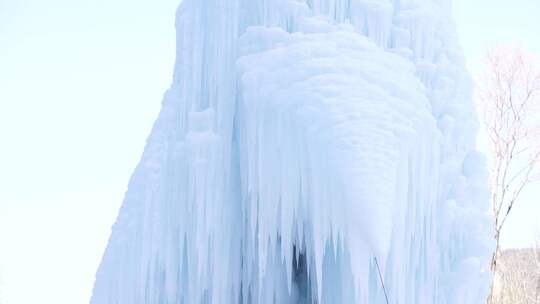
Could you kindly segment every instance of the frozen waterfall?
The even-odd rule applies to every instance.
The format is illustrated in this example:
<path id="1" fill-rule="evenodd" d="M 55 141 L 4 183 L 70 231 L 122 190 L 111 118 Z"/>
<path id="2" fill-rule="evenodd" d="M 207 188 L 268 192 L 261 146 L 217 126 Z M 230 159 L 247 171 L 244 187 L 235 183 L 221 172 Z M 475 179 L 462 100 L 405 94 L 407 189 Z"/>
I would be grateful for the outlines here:
<path id="1" fill-rule="evenodd" d="M 383 282 L 390 303 L 425 304 L 483 304 L 490 285 L 489 260 L 492 246 L 484 158 L 474 150 L 476 119 L 471 100 L 471 84 L 457 43 L 448 0 L 183 0 L 177 12 L 177 54 L 173 83 L 164 96 L 162 109 L 150 135 L 143 156 L 132 177 L 97 276 L 91 304 L 224 304 L 317 303 L 321 304 L 386 303 Z"/>

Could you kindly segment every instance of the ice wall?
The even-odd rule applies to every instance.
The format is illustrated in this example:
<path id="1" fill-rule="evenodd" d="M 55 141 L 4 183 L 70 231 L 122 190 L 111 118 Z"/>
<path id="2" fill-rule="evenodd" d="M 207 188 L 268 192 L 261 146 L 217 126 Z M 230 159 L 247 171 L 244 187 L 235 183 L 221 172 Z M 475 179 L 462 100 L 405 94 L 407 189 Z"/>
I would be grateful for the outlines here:
<path id="1" fill-rule="evenodd" d="M 390 303 L 483 303 L 491 278 L 488 271 L 491 236 L 484 160 L 474 149 L 476 122 L 471 100 L 470 83 L 456 39 L 450 15 L 450 2 L 443 0 L 184 0 L 177 11 L 177 56 L 173 83 L 164 97 L 162 110 L 150 135 L 142 158 L 134 173 L 98 273 L 91 302 L 95 304 L 262 303 L 385 303 L 383 281 Z"/>

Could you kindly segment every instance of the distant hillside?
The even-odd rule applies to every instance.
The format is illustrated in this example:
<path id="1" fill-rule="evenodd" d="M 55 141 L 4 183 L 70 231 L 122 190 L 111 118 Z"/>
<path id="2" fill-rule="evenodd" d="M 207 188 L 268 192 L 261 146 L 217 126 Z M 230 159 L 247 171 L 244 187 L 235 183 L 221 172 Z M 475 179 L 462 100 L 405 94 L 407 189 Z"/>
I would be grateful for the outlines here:
<path id="1" fill-rule="evenodd" d="M 540 304 L 540 249 L 509 249 L 503 251 L 501 261 L 499 267 L 500 271 L 495 280 L 496 304 Z"/>

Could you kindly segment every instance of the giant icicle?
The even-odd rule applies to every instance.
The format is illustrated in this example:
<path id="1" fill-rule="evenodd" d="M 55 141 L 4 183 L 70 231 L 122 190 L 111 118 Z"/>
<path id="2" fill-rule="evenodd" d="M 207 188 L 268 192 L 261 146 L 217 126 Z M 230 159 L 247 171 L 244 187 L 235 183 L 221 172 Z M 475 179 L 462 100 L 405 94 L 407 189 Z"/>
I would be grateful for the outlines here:
<path id="1" fill-rule="evenodd" d="M 471 101 L 471 88 L 451 22 L 449 1 L 443 0 L 184 0 L 177 13 L 177 57 L 173 84 L 164 96 L 162 110 L 150 135 L 141 161 L 135 171 L 97 275 L 92 300 L 92 304 L 299 303 L 385 303 L 378 272 L 378 263 L 391 303 L 482 303 L 489 286 L 490 225 L 483 159 L 474 149 L 476 123 Z"/>

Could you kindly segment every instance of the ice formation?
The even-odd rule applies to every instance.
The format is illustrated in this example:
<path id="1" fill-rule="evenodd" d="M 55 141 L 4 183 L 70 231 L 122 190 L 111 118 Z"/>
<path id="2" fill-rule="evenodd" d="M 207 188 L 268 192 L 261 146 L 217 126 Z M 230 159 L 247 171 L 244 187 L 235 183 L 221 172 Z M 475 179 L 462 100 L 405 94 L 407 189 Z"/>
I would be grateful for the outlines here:
<path id="1" fill-rule="evenodd" d="M 134 173 L 97 275 L 91 303 L 95 304 L 326 303 L 386 303 L 383 284 L 390 303 L 431 304 L 484 303 L 491 277 L 488 271 L 491 237 L 485 167 L 482 156 L 474 150 L 476 122 L 471 100 L 471 87 L 454 31 L 448 0 L 183 0 L 177 12 L 177 55 L 173 83 L 164 96 L 162 109 L 150 135 L 142 159 Z"/>

